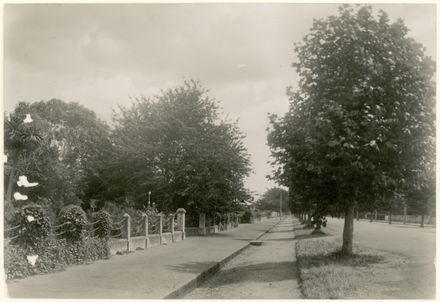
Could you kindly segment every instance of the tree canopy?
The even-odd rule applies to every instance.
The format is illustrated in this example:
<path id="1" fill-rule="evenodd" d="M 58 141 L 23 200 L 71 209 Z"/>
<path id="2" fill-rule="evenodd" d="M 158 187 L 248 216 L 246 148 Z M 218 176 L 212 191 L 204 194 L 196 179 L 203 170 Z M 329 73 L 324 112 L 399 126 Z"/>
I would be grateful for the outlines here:
<path id="1" fill-rule="evenodd" d="M 408 31 L 402 20 L 391 23 L 385 12 L 380 11 L 377 17 L 373 15 L 371 7 L 363 6 L 356 10 L 349 5 L 340 6 L 339 15 L 315 21 L 309 33 L 294 47 L 298 59 L 293 65 L 300 77 L 299 89 L 289 89 L 290 109 L 284 117 L 272 116 L 268 139 L 276 167 L 273 178 L 285 185 L 300 204 L 310 203 L 324 215 L 333 209 L 345 211 L 343 251 L 351 253 L 354 205 L 373 208 L 379 205 L 388 207 L 395 194 L 416 195 L 418 200 L 427 200 L 433 195 L 435 118 L 433 81 L 434 62 L 424 54 L 424 48 L 407 35 Z"/>
<path id="2" fill-rule="evenodd" d="M 161 211 L 170 211 L 182 207 L 196 211 L 209 211 L 226 212 L 233 208 L 232 204 L 248 195 L 243 184 L 244 178 L 250 172 L 248 155 L 242 141 L 243 136 L 236 125 L 220 118 L 218 105 L 196 81 L 186 81 L 182 86 L 164 91 L 160 95 L 150 98 L 139 98 L 131 107 L 121 107 L 115 112 L 114 119 L 115 128 L 112 135 L 114 153 L 106 170 L 97 177 L 91 180 L 96 188 L 96 182 L 107 182 L 101 185 L 112 189 L 111 197 L 139 208 L 147 205 L 148 192 L 151 192 L 151 202 L 155 202 Z M 101 192 L 97 192 L 93 198 L 102 198 Z"/>
<path id="3" fill-rule="evenodd" d="M 5 166 L 5 171 L 8 175 L 6 201 L 17 203 L 11 200 L 11 194 L 19 189 L 17 185 L 18 177 L 22 175 L 33 181 L 38 182 L 38 186 L 31 188 L 20 188 L 20 191 L 26 193 L 29 201 L 37 199 L 41 203 L 45 203 L 51 210 L 55 211 L 65 204 L 80 204 L 82 191 L 81 182 L 89 169 L 99 165 L 99 160 L 108 151 L 110 129 L 106 124 L 97 119 L 95 113 L 76 103 L 66 103 L 60 100 L 52 99 L 53 100 L 36 102 L 32 104 L 21 102 L 5 121 L 5 152 L 9 158 Z M 24 123 L 26 115 L 30 118 L 30 122 Z"/>

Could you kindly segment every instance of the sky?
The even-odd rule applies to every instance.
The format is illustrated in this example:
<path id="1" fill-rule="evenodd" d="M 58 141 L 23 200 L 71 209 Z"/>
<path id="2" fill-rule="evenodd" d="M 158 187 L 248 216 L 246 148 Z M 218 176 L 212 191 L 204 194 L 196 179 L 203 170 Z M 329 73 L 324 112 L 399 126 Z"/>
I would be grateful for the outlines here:
<path id="1" fill-rule="evenodd" d="M 337 14 L 337 4 L 224 4 L 6 4 L 4 11 L 4 111 L 11 112 L 19 101 L 31 102 L 56 98 L 71 102 L 77 102 L 94 111 L 99 118 L 111 124 L 112 109 L 117 109 L 117 105 L 128 106 L 134 97 L 158 95 L 161 90 L 178 86 L 186 79 L 197 79 L 219 103 L 225 115 L 233 121 L 237 119 L 239 127 L 246 136 L 244 141 L 251 156 L 253 172 L 246 181 L 247 187 L 258 195 L 276 184 L 266 179 L 266 175 L 271 174 L 270 151 L 266 141 L 267 113 L 284 114 L 288 109 L 287 86 L 296 87 L 299 79 L 291 65 L 294 60 L 293 44 L 300 41 L 310 28 L 313 20 Z M 382 4 L 372 6 L 375 13 L 381 8 L 388 13 L 392 21 L 402 17 L 410 30 L 409 35 L 426 47 L 426 53 L 435 59 L 436 49 L 436 7 L 432 4 Z"/>

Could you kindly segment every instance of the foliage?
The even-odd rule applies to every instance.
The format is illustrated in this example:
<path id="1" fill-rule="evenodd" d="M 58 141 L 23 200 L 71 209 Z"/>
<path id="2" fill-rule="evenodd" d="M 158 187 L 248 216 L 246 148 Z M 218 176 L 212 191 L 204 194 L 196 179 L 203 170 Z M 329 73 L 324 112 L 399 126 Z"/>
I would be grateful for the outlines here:
<path id="1" fill-rule="evenodd" d="M 275 188 L 275 187 L 267 190 L 263 195 L 257 202 L 256 207 L 261 211 L 271 211 L 280 212 L 280 194 L 282 199 L 282 211 L 285 213 L 289 211 L 288 196 L 288 192 L 281 188 Z"/>
<path id="2" fill-rule="evenodd" d="M 11 244 L 16 244 L 25 247 L 33 247 L 37 246 L 40 241 L 49 236 L 50 232 L 50 225 L 49 220 L 46 215 L 41 206 L 31 203 L 24 206 L 20 209 L 15 212 L 12 222 L 13 227 L 20 226 L 12 231 L 11 237 L 17 237 L 11 240 Z"/>
<path id="3" fill-rule="evenodd" d="M 321 227 L 322 226 L 326 227 L 327 225 L 327 221 L 326 216 L 321 214 L 317 212 L 314 212 L 312 218 L 312 223 L 315 228 L 315 229 L 319 230 Z"/>
<path id="4" fill-rule="evenodd" d="M 111 189 L 112 201 L 129 205 L 138 208 L 146 206 L 149 191 L 151 191 L 151 201 L 156 203 L 158 210 L 166 213 L 181 208 L 197 212 L 212 210 L 220 212 L 229 211 L 230 201 L 242 199 L 246 193 L 243 188 L 243 179 L 249 172 L 249 159 L 242 141 L 243 137 L 236 125 L 221 119 L 216 101 L 207 96 L 207 92 L 196 81 L 187 81 L 182 86 L 162 92 L 159 96 L 152 98 L 140 98 L 132 107 L 122 108 L 114 115 L 115 129 L 112 136 L 115 146 L 115 152 L 107 167 L 112 167 L 90 180 L 91 186 L 99 182 L 105 189 L 99 192 L 107 192 Z M 104 198 L 102 193 L 93 196 L 97 199 Z"/>
<path id="5" fill-rule="evenodd" d="M 352 223 L 354 204 L 364 208 L 391 207 L 392 196 L 397 193 L 425 193 L 421 199 L 426 203 L 433 189 L 423 189 L 432 184 L 434 161 L 434 92 L 432 80 L 434 65 L 431 59 L 425 56 L 422 46 L 407 36 L 408 30 L 401 20 L 391 24 L 385 12 L 381 11 L 376 19 L 370 7 L 364 6 L 355 11 L 352 7 L 345 5 L 340 8 L 340 16 L 333 16 L 314 22 L 309 34 L 295 48 L 298 60 L 293 65 L 301 78 L 298 91 L 289 90 L 290 110 L 283 118 L 271 116 L 271 127 L 268 139 L 277 166 L 273 178 L 286 185 L 300 207 L 308 204 L 313 208 L 320 204 L 320 209 L 329 212 L 335 209 L 346 213 L 346 223 Z M 348 227 L 344 233 L 344 246 L 351 250 L 352 229 Z"/>
<path id="6" fill-rule="evenodd" d="M 116 204 L 112 202 L 106 202 L 103 208 L 103 210 L 107 211 L 112 217 L 114 223 L 125 220 L 124 215 L 126 212 L 131 218 L 131 234 L 139 234 L 143 230 L 143 226 L 140 221 L 144 212 L 140 210 L 132 208 L 132 207 L 125 205 Z M 151 211 L 150 215 L 153 215 L 153 212 L 157 214 L 157 210 Z"/>
<path id="7" fill-rule="evenodd" d="M 10 195 L 17 187 L 16 183 L 18 175 L 25 175 L 33 181 L 38 182 L 39 186 L 23 191 L 29 196 L 29 200 L 44 199 L 50 202 L 51 211 L 56 212 L 65 204 L 80 204 L 81 199 L 84 195 L 82 184 L 86 175 L 93 173 L 101 166 L 104 158 L 108 157 L 111 147 L 109 136 L 110 130 L 108 126 L 96 118 L 95 113 L 76 103 L 68 103 L 55 99 L 47 101 L 35 102 L 31 104 L 22 102 L 18 104 L 14 111 L 5 122 L 5 152 L 8 156 L 8 160 L 5 165 L 6 197 L 7 201 L 11 201 Z M 29 123 L 23 123 L 23 120 L 29 113 L 33 121 Z M 12 201 L 13 207 L 17 207 L 17 202 Z"/>
<path id="8" fill-rule="evenodd" d="M 252 212 L 249 210 L 245 210 L 243 214 L 243 215 L 240 216 L 240 223 L 251 223 Z"/>
<path id="9" fill-rule="evenodd" d="M 109 238 L 112 228 L 112 220 L 111 215 L 107 212 L 103 210 L 99 211 L 93 215 L 94 221 L 93 228 L 96 229 L 93 235 L 98 237 L 101 238 Z"/>
<path id="10" fill-rule="evenodd" d="M 53 239 L 45 239 L 36 246 L 30 247 L 24 247 L 20 245 L 12 244 L 5 245 L 4 253 L 5 267 L 5 271 L 8 279 L 24 278 L 31 275 L 48 273 L 59 270 L 67 266 L 77 264 L 88 263 L 100 259 L 107 259 L 109 255 L 109 251 L 107 243 L 105 239 L 97 238 L 84 238 L 82 241 L 70 242 L 64 239 L 59 240 Z M 39 255 L 33 267 L 27 259 L 28 255 Z"/>
<path id="11" fill-rule="evenodd" d="M 86 213 L 82 209 L 80 206 L 74 205 L 68 205 L 61 209 L 60 214 L 58 220 L 60 227 L 57 228 L 57 233 L 60 233 L 61 238 L 65 238 L 69 241 L 77 241 L 81 240 L 84 231 L 87 223 Z"/>

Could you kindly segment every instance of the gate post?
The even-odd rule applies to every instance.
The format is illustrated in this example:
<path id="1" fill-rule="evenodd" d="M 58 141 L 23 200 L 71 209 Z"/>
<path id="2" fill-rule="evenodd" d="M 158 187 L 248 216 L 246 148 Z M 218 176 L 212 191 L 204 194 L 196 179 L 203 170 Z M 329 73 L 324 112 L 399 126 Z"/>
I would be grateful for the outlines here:
<path id="1" fill-rule="evenodd" d="M 159 221 L 159 231 L 160 241 L 160 245 L 164 244 L 163 243 L 163 234 L 162 236 L 163 228 L 163 215 L 161 212 L 159 215 L 158 213 Z"/>
<path id="2" fill-rule="evenodd" d="M 148 223 L 149 223 L 148 219 L 148 215 L 144 213 L 143 213 L 142 217 L 144 229 L 143 228 L 144 233 L 143 236 L 145 236 L 145 248 L 149 248 L 150 244 L 149 237 L 149 227 Z"/>
<path id="3" fill-rule="evenodd" d="M 127 241 L 127 251 L 130 251 L 131 249 L 131 218 L 129 214 L 125 213 L 123 216 L 125 220 L 124 226 L 125 238 Z"/>
<path id="4" fill-rule="evenodd" d="M 178 209 L 177 210 L 177 224 L 178 230 L 182 231 L 182 240 L 184 240 L 186 239 L 185 226 L 185 213 L 186 213 L 185 209 L 181 208 L 180 208 Z"/>
<path id="5" fill-rule="evenodd" d="M 199 234 L 201 235 L 205 235 L 207 234 L 206 229 L 206 213 L 199 213 Z"/>

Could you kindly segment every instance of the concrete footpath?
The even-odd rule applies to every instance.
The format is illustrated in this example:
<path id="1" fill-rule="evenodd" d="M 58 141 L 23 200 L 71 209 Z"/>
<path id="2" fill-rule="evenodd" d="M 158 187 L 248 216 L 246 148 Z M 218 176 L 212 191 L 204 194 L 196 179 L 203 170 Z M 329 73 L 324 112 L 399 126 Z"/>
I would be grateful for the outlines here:
<path id="1" fill-rule="evenodd" d="M 296 219 L 288 217 L 258 240 L 262 242 L 262 246 L 257 246 L 253 245 L 241 253 L 229 262 L 214 276 L 200 286 L 183 297 L 185 299 L 301 299 L 301 293 L 298 281 L 298 274 L 296 265 L 295 248 L 295 235 L 293 231 L 295 224 L 299 224 Z"/>
<path id="2" fill-rule="evenodd" d="M 108 260 L 100 260 L 88 265 L 81 265 L 69 267 L 64 271 L 43 275 L 39 275 L 20 280 L 7 281 L 9 298 L 47 298 L 64 299 L 69 298 L 130 299 L 147 299 L 174 298 L 184 293 L 186 289 L 192 288 L 204 278 L 219 269 L 220 265 L 235 254 L 248 247 L 250 241 L 260 237 L 280 222 L 279 217 L 252 224 L 244 224 L 235 229 L 204 237 L 190 237 L 184 241 L 123 255 L 114 256 Z"/>

